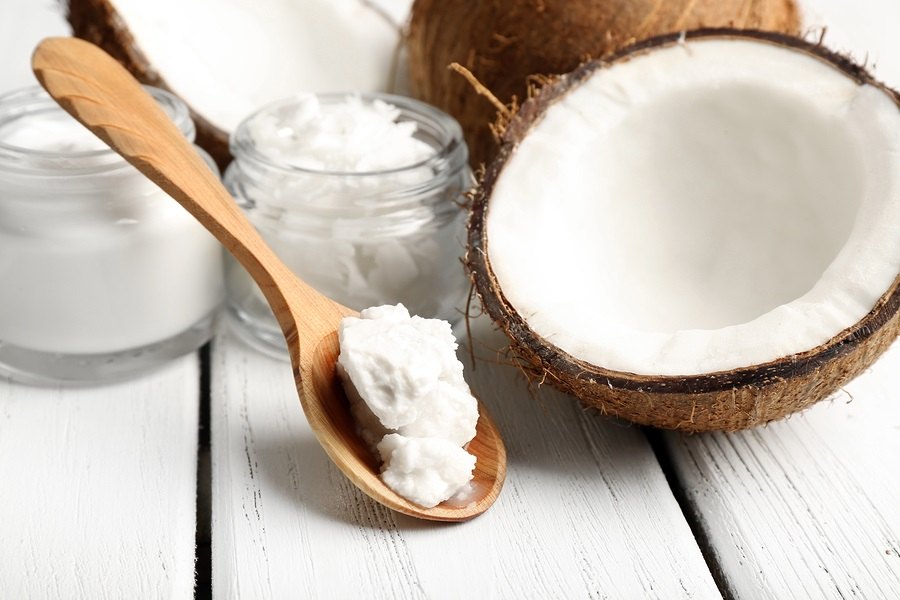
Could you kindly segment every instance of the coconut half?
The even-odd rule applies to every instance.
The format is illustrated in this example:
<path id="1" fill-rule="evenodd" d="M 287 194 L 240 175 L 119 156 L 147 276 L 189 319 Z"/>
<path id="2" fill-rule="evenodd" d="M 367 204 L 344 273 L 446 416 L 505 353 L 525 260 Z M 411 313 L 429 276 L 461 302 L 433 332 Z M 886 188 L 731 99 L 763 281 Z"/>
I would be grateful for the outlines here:
<path id="1" fill-rule="evenodd" d="M 178 95 L 190 106 L 198 128 L 198 142 L 221 164 L 229 160 L 228 135 L 241 120 L 265 104 L 301 92 L 394 91 L 399 81 L 401 34 L 412 0 L 68 0 L 68 19 L 75 35 L 103 47 L 144 83 L 161 87 Z"/>
<path id="2" fill-rule="evenodd" d="M 731 30 L 704 30 L 655 38 L 620 53 L 607 62 L 590 62 L 556 82 L 526 104 L 506 131 L 501 156 L 489 167 L 472 208 L 467 262 L 486 310 L 500 324 L 535 376 L 611 414 L 654 426 L 692 430 L 739 429 L 780 418 L 826 397 L 871 364 L 900 331 L 900 99 L 856 65 L 816 45 L 782 35 Z"/>

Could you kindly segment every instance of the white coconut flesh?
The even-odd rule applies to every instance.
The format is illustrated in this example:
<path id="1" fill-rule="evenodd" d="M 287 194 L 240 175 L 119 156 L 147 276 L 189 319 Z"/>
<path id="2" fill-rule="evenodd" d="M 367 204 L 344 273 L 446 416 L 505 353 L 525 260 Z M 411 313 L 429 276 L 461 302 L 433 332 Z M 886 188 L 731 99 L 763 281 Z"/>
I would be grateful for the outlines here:
<path id="1" fill-rule="evenodd" d="M 269 102 L 301 92 L 368 91 L 394 91 L 401 29 L 413 0 L 108 0 L 152 67 L 162 75 L 172 90 L 215 126 L 225 131 L 233 131 L 242 119 Z"/>
<path id="2" fill-rule="evenodd" d="M 647 375 L 696 375 L 752 366 L 816 348 L 867 315 L 900 272 L 900 111 L 888 95 L 874 86 L 860 85 L 823 59 L 762 41 L 702 39 L 658 49 L 598 71 L 553 104 L 522 140 L 495 181 L 486 219 L 488 258 L 502 293 L 535 333 L 575 358 L 609 369 Z"/>

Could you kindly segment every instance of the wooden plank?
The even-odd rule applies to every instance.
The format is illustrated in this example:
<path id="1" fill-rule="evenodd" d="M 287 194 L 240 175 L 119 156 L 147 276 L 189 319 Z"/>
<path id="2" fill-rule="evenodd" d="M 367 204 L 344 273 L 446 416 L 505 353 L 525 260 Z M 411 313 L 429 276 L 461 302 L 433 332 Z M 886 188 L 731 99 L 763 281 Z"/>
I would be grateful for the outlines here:
<path id="1" fill-rule="evenodd" d="M 329 462 L 304 421 L 287 363 L 259 355 L 225 333 L 217 338 L 214 350 L 211 418 L 213 478 L 213 590 L 216 598 L 300 597 L 449 598 L 472 597 L 719 597 L 718 591 L 655 458 L 641 431 L 582 410 L 571 400 L 544 388 L 532 398 L 518 372 L 512 367 L 484 362 L 468 372 L 474 389 L 493 412 L 508 445 L 510 474 L 498 504 L 474 521 L 455 526 L 419 522 L 387 511 L 360 494 Z M 474 330 L 482 348 L 497 348 L 503 343 L 480 318 Z"/>
<path id="2" fill-rule="evenodd" d="M 0 596 L 7 598 L 188 598 L 193 597 L 196 469 L 199 376 L 197 356 L 188 356 L 151 375 L 129 382 L 100 387 L 70 389 L 32 388 L 0 381 Z"/>
<path id="3" fill-rule="evenodd" d="M 896 345 L 871 371 L 847 386 L 845 393 L 794 418 L 762 428 L 734 434 L 666 435 L 666 443 L 675 464 L 677 475 L 710 545 L 710 551 L 721 570 L 727 589 L 738 598 L 844 598 L 849 597 L 900 598 L 900 380 L 900 345 Z"/>

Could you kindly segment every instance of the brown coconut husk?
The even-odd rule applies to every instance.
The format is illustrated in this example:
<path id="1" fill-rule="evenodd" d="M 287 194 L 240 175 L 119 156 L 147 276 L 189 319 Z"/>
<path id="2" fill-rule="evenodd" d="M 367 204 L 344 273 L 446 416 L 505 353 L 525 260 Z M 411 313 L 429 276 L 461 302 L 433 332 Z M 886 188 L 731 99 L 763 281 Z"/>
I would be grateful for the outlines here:
<path id="1" fill-rule="evenodd" d="M 102 48 L 124 66 L 143 84 L 150 85 L 177 94 L 154 68 L 140 49 L 120 16 L 108 0 L 67 0 L 67 19 L 75 36 L 90 42 Z M 232 159 L 228 148 L 229 138 L 228 133 L 215 126 L 189 105 L 190 112 L 197 129 L 196 143 L 210 154 L 220 168 L 224 168 Z"/>
<path id="2" fill-rule="evenodd" d="M 686 40 L 714 37 L 751 39 L 793 48 L 831 64 L 858 83 L 876 86 L 892 96 L 900 109 L 900 95 L 875 80 L 864 68 L 818 44 L 779 34 L 725 29 L 710 29 L 658 37 L 627 48 L 605 61 L 590 61 L 549 86 L 525 103 L 503 132 L 503 144 L 498 156 L 486 170 L 473 200 L 468 227 L 467 268 L 486 312 L 510 339 L 510 348 L 534 382 L 545 382 L 580 399 L 587 406 L 643 425 L 687 431 L 740 430 L 780 419 L 828 397 L 874 363 L 900 334 L 900 273 L 865 318 L 814 349 L 763 364 L 709 374 L 676 377 L 639 375 L 606 369 L 575 358 L 537 335 L 505 297 L 493 272 L 488 255 L 489 242 L 485 226 L 493 187 L 518 145 L 549 106 L 595 72 L 617 62 Z"/>
<path id="3" fill-rule="evenodd" d="M 799 33 L 800 21 L 795 0 L 547 0 L 416 0 L 413 6 L 407 42 L 411 86 L 414 95 L 448 112 L 461 123 L 469 146 L 472 164 L 478 166 L 495 156 L 499 146 L 489 126 L 494 120 L 495 106 L 476 94 L 466 79 L 447 67 L 453 63 L 461 64 L 505 105 L 527 99 L 529 76 L 568 73 L 591 57 L 601 58 L 636 41 L 663 34 L 706 27 L 725 27 L 767 30 L 792 34 Z"/>

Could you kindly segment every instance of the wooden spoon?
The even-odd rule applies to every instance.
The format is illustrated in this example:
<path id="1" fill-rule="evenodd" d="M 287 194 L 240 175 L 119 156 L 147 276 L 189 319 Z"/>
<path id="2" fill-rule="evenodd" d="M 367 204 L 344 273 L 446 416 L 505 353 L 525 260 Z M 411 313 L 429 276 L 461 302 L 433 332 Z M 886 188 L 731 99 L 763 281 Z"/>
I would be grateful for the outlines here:
<path id="1" fill-rule="evenodd" d="M 505 475 L 506 457 L 501 437 L 482 405 L 475 436 L 467 449 L 477 457 L 472 493 L 463 507 L 445 503 L 430 509 L 421 508 L 393 492 L 379 478 L 377 461 L 359 438 L 334 368 L 339 350 L 337 328 L 342 318 L 356 313 L 326 298 L 296 277 L 276 256 L 257 233 L 220 182 L 156 102 L 123 67 L 98 47 L 76 38 L 48 38 L 38 45 L 32 59 L 32 68 L 44 88 L 67 111 L 192 213 L 243 265 L 258 284 L 273 309 L 287 341 L 300 400 L 311 427 L 329 457 L 359 489 L 383 505 L 412 517 L 440 521 L 461 521 L 475 517 L 489 508 L 499 494 Z"/>

